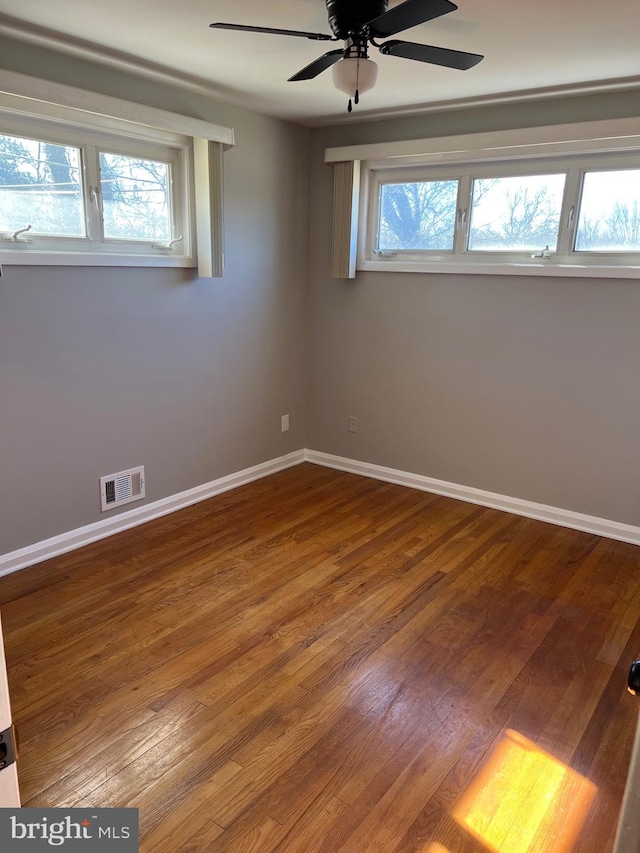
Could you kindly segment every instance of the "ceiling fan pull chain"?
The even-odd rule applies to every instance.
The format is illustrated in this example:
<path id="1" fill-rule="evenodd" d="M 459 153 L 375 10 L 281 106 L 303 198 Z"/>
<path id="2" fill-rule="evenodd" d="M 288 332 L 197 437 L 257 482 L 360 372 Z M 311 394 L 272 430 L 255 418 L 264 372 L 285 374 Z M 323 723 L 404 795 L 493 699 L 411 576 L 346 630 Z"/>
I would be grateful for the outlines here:
<path id="1" fill-rule="evenodd" d="M 352 106 L 352 102 L 351 98 L 349 98 L 348 105 L 348 112 L 351 113 L 353 108 Z"/>

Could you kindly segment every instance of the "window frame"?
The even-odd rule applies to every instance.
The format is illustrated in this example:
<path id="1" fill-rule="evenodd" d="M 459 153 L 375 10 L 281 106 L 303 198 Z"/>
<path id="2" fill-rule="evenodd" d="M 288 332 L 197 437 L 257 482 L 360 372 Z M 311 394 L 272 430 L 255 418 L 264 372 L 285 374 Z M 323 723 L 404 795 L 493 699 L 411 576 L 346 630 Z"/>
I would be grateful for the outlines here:
<path id="1" fill-rule="evenodd" d="M 584 185 L 581 181 L 580 188 L 579 203 L 575 209 L 574 219 L 573 254 L 578 256 L 587 258 L 593 256 L 608 258 L 620 258 L 631 262 L 635 260 L 636 264 L 640 263 L 640 249 L 636 252 L 629 253 L 618 250 L 589 250 L 585 249 L 581 250 L 576 249 L 579 218 L 581 213 L 582 193 Z M 599 166 L 582 170 L 582 177 L 589 172 L 595 172 L 600 173 L 608 171 L 614 172 L 623 171 L 627 169 L 636 171 L 640 170 L 640 151 L 636 155 L 634 152 L 635 161 L 635 165 L 630 167 L 616 165 L 614 158 L 608 157 Z"/>
<path id="2" fill-rule="evenodd" d="M 640 168 L 640 151 L 587 154 L 580 156 L 560 155 L 499 160 L 469 159 L 459 163 L 408 165 L 386 161 L 365 161 L 361 164 L 360 235 L 357 268 L 362 270 L 397 269 L 404 271 L 447 271 L 450 267 L 457 271 L 482 271 L 486 267 L 505 266 L 539 268 L 609 267 L 633 270 L 640 278 L 640 249 L 636 252 L 580 250 L 575 249 L 584 174 L 593 171 L 601 172 Z M 557 249 L 548 257 L 531 257 L 545 251 L 543 245 L 536 251 L 493 251 L 468 248 L 473 179 L 536 175 L 539 174 L 567 174 L 561 207 Z M 380 187 L 386 183 L 411 182 L 431 180 L 458 180 L 456 227 L 453 250 L 401 250 L 379 253 L 376 247 L 380 214 Z"/>
<path id="3" fill-rule="evenodd" d="M 536 125 L 510 129 L 330 147 L 325 149 L 323 162 L 334 171 L 334 205 L 332 231 L 331 276 L 341 278 L 355 278 L 358 271 L 381 271 L 507 275 L 629 279 L 640 279 L 640 267 L 635 258 L 628 266 L 608 265 L 605 257 L 602 263 L 552 264 L 548 261 L 532 263 L 471 263 L 424 261 L 418 263 L 384 259 L 369 260 L 365 256 L 368 223 L 369 171 L 378 168 L 469 163 L 523 162 L 538 158 L 572 157 L 581 159 L 586 156 L 631 153 L 640 154 L 640 117 L 621 118 L 550 125 Z"/>
<path id="4" fill-rule="evenodd" d="M 177 113 L 33 76 L 12 71 L 0 70 L 0 119 L 11 116 L 51 119 L 66 126 L 117 133 L 132 139 L 171 139 L 188 147 L 189 203 L 193 239 L 191 257 L 116 255 L 101 253 L 84 254 L 59 252 L 15 252 L 2 251 L 6 243 L 0 242 L 0 276 L 4 265 L 104 266 L 195 267 L 199 278 L 222 278 L 225 264 L 224 239 L 224 153 L 235 145 L 234 128 L 182 113 Z"/>
<path id="5" fill-rule="evenodd" d="M 156 266 L 197 266 L 194 220 L 193 181 L 193 152 L 190 138 L 155 128 L 132 127 L 130 123 L 113 119 L 107 121 L 108 129 L 74 121 L 66 121 L 56 117 L 19 114 L 0 109 L 0 134 L 71 146 L 80 149 L 83 209 L 86 237 L 36 235 L 26 234 L 14 242 L 9 232 L 0 232 L 0 253 L 3 264 L 58 264 Z M 170 163 L 173 240 L 181 235 L 184 239 L 172 246 L 162 247 L 160 241 L 117 240 L 104 238 L 102 214 L 98 215 L 90 196 L 90 187 L 100 187 L 99 151 Z"/>
<path id="6" fill-rule="evenodd" d="M 449 256 L 454 254 L 458 236 L 457 215 L 461 198 L 461 183 L 458 174 L 449 174 L 450 170 L 443 166 L 441 172 L 438 168 L 438 175 L 433 168 L 426 177 L 424 171 L 412 169 L 403 174 L 404 180 L 398 181 L 398 170 L 389 169 L 375 170 L 372 176 L 372 208 L 369 219 L 370 229 L 376 229 L 369 231 L 369 244 L 372 248 L 378 241 L 378 225 L 380 220 L 381 206 L 381 190 L 383 185 L 403 183 L 416 183 L 436 181 L 441 182 L 449 181 L 458 183 L 456 198 L 456 214 L 454 218 L 453 249 L 421 250 L 395 250 L 391 252 L 380 252 L 381 257 L 392 254 L 399 255 L 416 255 L 432 257 Z M 378 257 L 378 247 L 372 249 L 373 257 Z M 373 198 L 378 199 L 374 205 Z"/>
<path id="7" fill-rule="evenodd" d="M 13 137 L 39 143 L 59 145 L 76 149 L 79 154 L 79 172 L 82 206 L 82 221 L 85 232 L 84 236 L 35 234 L 31 232 L 22 234 L 19 242 L 15 244 L 5 242 L 11 233 L 0 228 L 0 246 L 3 250 L 12 248 L 23 251 L 31 246 L 34 237 L 41 241 L 44 247 L 48 248 L 50 244 L 54 247 L 59 243 L 62 247 L 66 247 L 68 241 L 87 241 L 89 236 L 88 212 L 85 200 L 85 195 L 87 191 L 87 178 L 82 145 L 76 141 L 72 142 L 67 139 L 63 139 L 60 134 L 56 132 L 56 128 L 43 128 L 44 132 L 36 137 L 33 132 L 33 128 L 28 125 L 13 125 L 10 129 L 0 120 L 0 135 Z M 21 228 L 30 224 L 26 222 L 17 227 Z"/>
<path id="8" fill-rule="evenodd" d="M 95 146 L 98 172 L 94 183 L 100 187 L 100 209 L 103 205 L 99 157 L 101 153 L 128 156 L 163 163 L 169 166 L 169 198 L 171 241 L 182 235 L 183 241 L 175 245 L 183 250 L 175 253 L 190 255 L 191 233 L 188 192 L 189 186 L 189 176 L 185 174 L 184 161 L 189 152 L 187 148 L 155 146 L 153 152 L 150 147 L 127 142 L 122 145 Z M 137 253 L 136 246 L 142 254 L 148 253 L 149 248 L 162 242 L 161 240 L 128 240 L 124 238 L 106 238 L 104 231 L 104 214 L 99 217 L 99 229 L 101 241 L 104 245 L 103 251 L 117 251 L 117 246 L 126 246 L 131 253 Z"/>

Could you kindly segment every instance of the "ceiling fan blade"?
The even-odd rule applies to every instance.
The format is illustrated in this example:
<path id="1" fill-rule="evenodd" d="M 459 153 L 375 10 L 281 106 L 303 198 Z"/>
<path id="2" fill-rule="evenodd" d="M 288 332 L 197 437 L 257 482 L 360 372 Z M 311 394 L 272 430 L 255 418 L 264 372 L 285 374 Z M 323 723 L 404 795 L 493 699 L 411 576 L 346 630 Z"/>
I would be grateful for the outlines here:
<path id="1" fill-rule="evenodd" d="M 397 40 L 385 42 L 380 48 L 380 52 L 385 55 L 395 56 L 461 70 L 467 70 L 478 64 L 485 56 L 433 46 Z"/>
<path id="2" fill-rule="evenodd" d="M 235 24 L 218 22 L 210 24 L 210 28 L 224 29 L 228 30 L 253 32 L 293 36 L 306 38 L 312 40 L 336 40 L 331 35 L 320 33 L 314 33 L 303 31 L 281 29 L 277 28 L 263 27 Z"/>
<path id="3" fill-rule="evenodd" d="M 288 82 L 307 80 L 315 78 L 319 74 L 344 57 L 344 50 L 339 49 L 330 51 L 317 59 L 288 79 Z"/>
<path id="4" fill-rule="evenodd" d="M 375 37 L 386 37 L 400 32 L 454 11 L 458 8 L 455 4 L 446 0 L 405 0 L 405 2 L 390 9 L 378 17 L 369 22 L 368 26 L 371 35 Z"/>

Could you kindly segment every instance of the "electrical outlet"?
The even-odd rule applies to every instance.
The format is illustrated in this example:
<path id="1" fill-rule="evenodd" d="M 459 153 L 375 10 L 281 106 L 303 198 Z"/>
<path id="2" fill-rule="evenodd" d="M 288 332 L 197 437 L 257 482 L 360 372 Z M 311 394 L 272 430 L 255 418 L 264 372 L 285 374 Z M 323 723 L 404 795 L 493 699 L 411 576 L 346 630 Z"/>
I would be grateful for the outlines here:
<path id="1" fill-rule="evenodd" d="M 358 423 L 358 419 L 354 416 L 350 416 L 348 420 L 348 428 L 349 432 L 353 433 L 357 433 Z"/>
<path id="2" fill-rule="evenodd" d="M 282 416 L 281 423 L 282 432 L 285 432 L 289 430 L 289 414 L 286 414 Z"/>

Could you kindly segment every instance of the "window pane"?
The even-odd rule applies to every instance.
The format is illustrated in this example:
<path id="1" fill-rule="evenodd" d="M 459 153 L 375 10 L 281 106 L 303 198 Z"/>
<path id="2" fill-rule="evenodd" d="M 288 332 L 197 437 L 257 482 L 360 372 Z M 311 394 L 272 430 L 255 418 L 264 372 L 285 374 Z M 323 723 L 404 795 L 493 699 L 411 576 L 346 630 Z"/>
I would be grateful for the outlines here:
<path id="1" fill-rule="evenodd" d="M 551 251 L 556 249 L 565 180 L 565 175 L 537 175 L 483 179 L 474 179 L 469 239 L 468 246 L 470 250 L 499 251 L 525 251 L 542 250 L 548 245 Z"/>
<path id="2" fill-rule="evenodd" d="M 103 225 L 105 239 L 151 241 L 155 240 L 168 241 L 172 238 L 170 192 L 170 164 L 151 160 L 101 152 L 100 158 L 101 187 L 103 211 Z"/>
<path id="3" fill-rule="evenodd" d="M 625 170 L 619 171 L 591 172 L 584 175 L 583 186 L 576 240 L 576 251 L 640 251 L 640 170 Z"/>
<path id="4" fill-rule="evenodd" d="M 80 152 L 78 148 L 0 134 L 0 231 L 13 232 L 31 225 L 31 234 L 78 237 L 84 237 L 86 232 L 81 181 Z"/>
<path id="5" fill-rule="evenodd" d="M 412 250 L 452 250 L 453 246 L 458 186 L 458 181 L 427 181 L 425 182 L 385 184 L 381 186 L 380 203 L 380 222 L 378 238 L 378 248 L 383 251 Z"/>

